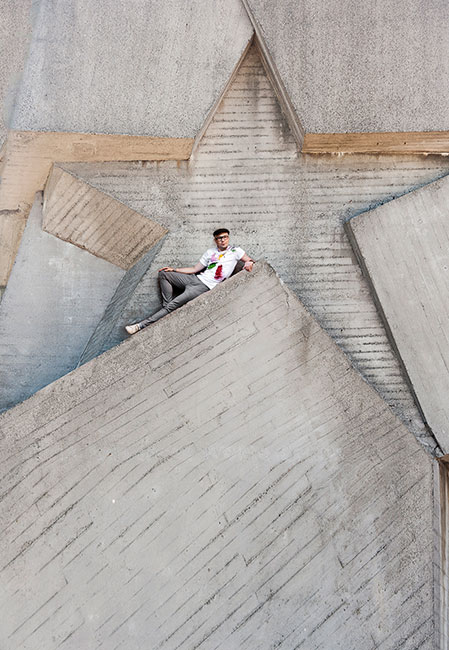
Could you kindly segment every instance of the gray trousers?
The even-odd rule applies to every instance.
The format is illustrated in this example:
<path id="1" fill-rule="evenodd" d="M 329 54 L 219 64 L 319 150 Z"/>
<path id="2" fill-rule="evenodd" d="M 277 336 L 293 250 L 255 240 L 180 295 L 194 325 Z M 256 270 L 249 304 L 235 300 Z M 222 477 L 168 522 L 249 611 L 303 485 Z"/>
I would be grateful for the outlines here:
<path id="1" fill-rule="evenodd" d="M 162 299 L 162 308 L 151 316 L 141 321 L 139 324 L 142 328 L 154 322 L 210 289 L 193 274 L 187 274 L 170 271 L 160 271 L 158 276 Z M 174 288 L 182 290 L 182 292 L 174 298 Z"/>

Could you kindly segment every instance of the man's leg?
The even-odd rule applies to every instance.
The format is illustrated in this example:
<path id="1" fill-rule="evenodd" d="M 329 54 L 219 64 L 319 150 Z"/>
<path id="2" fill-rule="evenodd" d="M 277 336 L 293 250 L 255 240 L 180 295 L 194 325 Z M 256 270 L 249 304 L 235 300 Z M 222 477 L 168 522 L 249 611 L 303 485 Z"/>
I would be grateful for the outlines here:
<path id="1" fill-rule="evenodd" d="M 178 273 L 174 271 L 162 271 L 164 270 L 158 272 L 158 278 L 161 294 L 163 307 L 172 301 L 174 296 L 173 288 L 184 290 L 188 285 L 190 276 L 187 274 Z"/>
<path id="2" fill-rule="evenodd" d="M 132 334 L 155 322 L 164 316 L 178 308 L 205 292 L 209 290 L 207 286 L 202 283 L 195 275 L 161 271 L 159 275 L 165 274 L 161 283 L 161 293 L 162 291 L 162 282 L 164 282 L 165 296 L 168 297 L 170 289 L 166 288 L 165 281 L 172 287 L 184 288 L 183 292 L 168 302 L 158 311 L 149 317 L 134 325 L 126 326 L 128 333 Z M 182 278 L 171 276 L 185 276 Z"/>

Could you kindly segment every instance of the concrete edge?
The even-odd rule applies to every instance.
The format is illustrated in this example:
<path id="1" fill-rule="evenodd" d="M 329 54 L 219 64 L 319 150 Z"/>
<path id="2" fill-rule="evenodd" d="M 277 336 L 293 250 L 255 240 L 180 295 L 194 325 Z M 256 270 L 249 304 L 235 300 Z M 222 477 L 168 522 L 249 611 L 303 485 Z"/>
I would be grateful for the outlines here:
<path id="1" fill-rule="evenodd" d="M 110 336 L 126 306 L 131 298 L 140 281 L 159 252 L 168 233 L 168 230 L 125 274 L 118 286 L 109 304 L 106 308 L 103 315 L 89 340 L 88 340 L 79 360 L 77 367 L 81 366 L 100 355 L 104 346 Z M 129 285 L 122 295 L 122 290 L 127 284 Z"/>
<path id="2" fill-rule="evenodd" d="M 227 294 L 234 292 L 236 288 L 252 281 L 254 277 L 264 274 L 268 277 L 275 277 L 282 288 L 288 305 L 296 306 L 300 311 L 305 312 L 320 331 L 325 334 L 332 346 L 336 348 L 343 362 L 349 366 L 356 374 L 360 381 L 376 394 L 377 398 L 383 402 L 398 423 L 406 428 L 418 450 L 424 454 L 430 461 L 434 456 L 417 439 L 399 418 L 388 404 L 365 378 L 343 351 L 332 338 L 318 323 L 315 318 L 296 295 L 287 287 L 274 269 L 266 260 L 262 259 L 257 261 L 252 273 L 240 272 L 214 289 L 214 295 L 221 295 L 221 300 L 225 299 Z M 181 313 L 196 320 L 197 306 L 210 299 L 211 292 L 207 292 L 140 332 L 84 364 L 83 369 L 89 368 L 95 375 L 95 365 L 98 359 L 106 355 L 116 360 L 124 354 L 127 346 L 144 347 L 146 339 L 150 337 L 154 338 L 154 345 L 157 345 L 157 341 L 167 339 L 175 325 L 177 318 Z M 66 382 L 73 382 L 73 374 L 77 368 L 54 382 L 46 386 L 26 400 L 0 414 L 0 427 L 8 419 L 32 411 L 34 403 L 37 399 L 41 400 L 43 393 L 48 392 L 48 400 L 52 402 L 52 408 L 55 418 L 76 405 L 76 395 L 69 395 L 68 404 L 64 398 Z M 106 380 L 103 378 L 101 389 L 108 387 L 121 379 L 114 376 L 108 376 Z M 83 378 L 83 386 L 90 383 Z M 56 402 L 57 408 L 53 407 Z"/>
<path id="3" fill-rule="evenodd" d="M 241 1 L 246 10 L 254 30 L 255 34 L 255 44 L 268 78 L 271 83 L 284 115 L 296 141 L 299 151 L 302 150 L 305 135 L 305 131 L 302 125 L 301 120 L 295 109 L 272 57 L 262 35 L 262 31 L 253 14 L 246 0 Z"/>
<path id="4" fill-rule="evenodd" d="M 254 41 L 254 32 L 249 39 L 241 54 L 241 55 L 234 68 L 228 80 L 224 86 L 219 96 L 211 107 L 201 128 L 195 137 L 192 148 L 190 158 L 195 154 L 202 139 L 214 117 L 222 101 L 226 95 L 236 76 L 244 60 Z"/>
<path id="5" fill-rule="evenodd" d="M 438 459 L 434 467 L 434 616 L 435 626 L 434 646 L 436 650 L 447 650 L 449 642 L 449 454 Z"/>
<path id="6" fill-rule="evenodd" d="M 420 414 L 429 437 L 433 439 L 435 443 L 434 457 L 441 457 L 443 453 L 435 436 L 427 421 L 402 357 L 387 318 L 376 290 L 375 284 L 370 274 L 364 257 L 358 245 L 354 231 L 351 222 L 356 217 L 352 217 L 343 224 L 343 225 L 363 275 L 367 282 L 376 307 L 386 331 L 387 337 L 398 360 L 400 369 L 404 379 L 409 388 L 418 410 Z M 366 212 L 360 214 L 367 214 Z"/>

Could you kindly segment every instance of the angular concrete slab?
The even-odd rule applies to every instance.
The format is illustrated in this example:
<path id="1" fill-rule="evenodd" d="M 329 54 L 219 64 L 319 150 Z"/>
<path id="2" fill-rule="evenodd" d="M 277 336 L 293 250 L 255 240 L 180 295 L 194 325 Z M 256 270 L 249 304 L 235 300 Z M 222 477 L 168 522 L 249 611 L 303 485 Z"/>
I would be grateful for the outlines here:
<path id="1" fill-rule="evenodd" d="M 258 263 L 252 275 L 244 272 L 57 382 L 1 417 L 1 576 L 4 604 L 1 644 L 27 649 L 125 647 L 129 650 L 153 648 L 325 648 L 366 649 L 402 647 L 431 650 L 435 631 L 433 582 L 432 461 L 374 391 L 349 364 L 347 358 L 267 265 Z"/>
<path id="2" fill-rule="evenodd" d="M 211 231 L 224 224 L 230 227 L 233 241 L 254 256 L 267 258 L 290 288 L 301 298 L 321 324 L 348 355 L 356 366 L 428 449 L 435 450 L 436 442 L 424 425 L 374 303 L 369 286 L 361 271 L 343 226 L 347 218 L 432 181 L 449 172 L 449 159 L 436 156 L 298 156 L 294 139 L 282 115 L 274 93 L 256 52 L 252 47 L 189 163 L 73 164 L 65 166 L 96 187 L 167 227 L 170 232 L 109 337 L 108 348 L 125 338 L 124 324 L 140 319 L 160 307 L 156 270 L 164 265 L 188 266 L 198 259 L 211 242 Z"/>
<path id="3" fill-rule="evenodd" d="M 243 0 L 256 27 L 256 31 L 274 74 L 290 99 L 298 120 L 305 134 L 304 150 L 389 151 L 449 151 L 449 113 L 447 99 L 449 92 L 449 30 L 449 6 L 439 0 L 431 0 L 424 5 L 420 0 L 411 0 L 405 4 L 387 0 L 371 3 L 358 3 L 348 0 L 336 4 L 321 0 L 284 0 L 278 3 L 267 0 Z M 308 134 L 316 134 L 309 148 Z M 400 136 L 396 137 L 394 132 L 416 132 Z M 347 133 L 350 137 L 345 150 L 344 144 Z"/>
<path id="4" fill-rule="evenodd" d="M 348 222 L 347 227 L 352 236 L 361 263 L 371 281 L 379 308 L 403 363 L 423 412 L 443 451 L 449 452 L 449 342 L 448 338 L 449 302 L 449 178 L 444 178 L 386 204 L 373 211 L 359 215 Z"/>
<path id="5" fill-rule="evenodd" d="M 51 0 L 41 0 L 23 80 L 10 126 L 17 130 L 120 134 L 146 136 L 194 138 L 199 132 L 211 109 L 219 98 L 254 33 L 241 0 L 193 0 L 187 4 L 181 0 L 129 0 L 125 3 L 108 0 L 76 0 L 69 3 L 56 3 Z"/>
<path id="6" fill-rule="evenodd" d="M 42 200 L 39 194 L 29 218 L 10 280 L 0 305 L 0 409 L 8 408 L 25 399 L 39 389 L 75 368 L 82 352 L 103 314 L 124 274 L 123 270 L 41 230 L 42 214 Z"/>
<path id="7" fill-rule="evenodd" d="M 127 271 L 167 233 L 167 229 L 126 206 L 122 203 L 100 191 L 58 166 L 54 166 L 44 192 L 43 215 L 43 230 L 88 251 L 93 254 Z"/>

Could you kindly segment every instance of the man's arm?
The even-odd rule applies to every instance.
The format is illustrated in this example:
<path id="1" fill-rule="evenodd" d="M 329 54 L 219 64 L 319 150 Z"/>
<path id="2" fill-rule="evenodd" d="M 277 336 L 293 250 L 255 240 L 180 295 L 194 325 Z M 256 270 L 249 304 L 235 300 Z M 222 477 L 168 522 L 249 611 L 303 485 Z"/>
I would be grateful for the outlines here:
<path id="1" fill-rule="evenodd" d="M 202 263 L 198 263 L 193 267 L 176 268 L 168 267 L 164 267 L 158 270 L 164 271 L 175 272 L 187 274 L 194 274 L 198 273 L 204 269 L 205 267 Z"/>
<path id="2" fill-rule="evenodd" d="M 245 263 L 243 268 L 247 271 L 251 271 L 253 267 L 254 262 L 246 253 L 239 259 Z"/>

